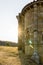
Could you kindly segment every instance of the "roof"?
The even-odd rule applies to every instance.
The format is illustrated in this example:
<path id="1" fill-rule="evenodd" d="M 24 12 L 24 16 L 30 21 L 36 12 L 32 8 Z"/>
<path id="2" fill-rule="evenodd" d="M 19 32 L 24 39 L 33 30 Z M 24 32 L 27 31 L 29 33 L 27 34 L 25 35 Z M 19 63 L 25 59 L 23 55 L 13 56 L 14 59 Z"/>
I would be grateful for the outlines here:
<path id="1" fill-rule="evenodd" d="M 31 7 L 32 9 L 34 4 L 40 5 L 39 4 L 41 3 L 43 6 L 43 0 L 36 0 L 38 1 L 34 1 L 28 4 L 22 9 L 21 14 L 24 15 L 28 9 L 29 10 Z"/>

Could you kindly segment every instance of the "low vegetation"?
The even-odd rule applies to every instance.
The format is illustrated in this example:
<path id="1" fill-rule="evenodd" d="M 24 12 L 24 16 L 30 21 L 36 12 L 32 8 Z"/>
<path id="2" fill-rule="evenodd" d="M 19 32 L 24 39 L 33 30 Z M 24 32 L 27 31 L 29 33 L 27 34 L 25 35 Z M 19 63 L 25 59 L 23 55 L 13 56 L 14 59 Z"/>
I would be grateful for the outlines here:
<path id="1" fill-rule="evenodd" d="M 6 46 L 17 47 L 18 44 L 14 42 L 6 41 L 0 41 L 0 46 Z"/>
<path id="2" fill-rule="evenodd" d="M 20 60 L 18 53 L 18 47 L 12 47 L 4 46 L 0 46 L 0 65 L 21 65 Z"/>

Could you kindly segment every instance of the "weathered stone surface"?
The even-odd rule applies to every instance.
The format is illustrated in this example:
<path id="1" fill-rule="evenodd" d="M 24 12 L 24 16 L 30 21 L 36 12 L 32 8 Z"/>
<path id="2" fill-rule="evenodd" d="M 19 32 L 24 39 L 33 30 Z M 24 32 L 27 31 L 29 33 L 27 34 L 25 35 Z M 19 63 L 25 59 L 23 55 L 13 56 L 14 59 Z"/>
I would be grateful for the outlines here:
<path id="1" fill-rule="evenodd" d="M 43 32 L 43 0 L 37 0 L 37 1 L 34 1 L 26 5 L 26 6 L 22 9 L 21 13 L 19 14 L 19 19 L 18 22 L 19 24 L 18 25 L 19 25 L 18 32 L 20 32 L 20 34 L 18 34 L 18 48 L 19 48 L 19 50 L 21 50 L 24 51 L 26 55 L 32 55 L 34 51 L 34 49 L 36 51 L 37 48 L 37 52 L 38 52 L 41 58 L 42 59 L 43 56 L 43 52 L 42 49 L 43 49 L 43 42 L 42 42 L 43 41 L 43 35 L 42 32 Z M 19 28 L 21 29 L 21 32 L 20 32 Z M 32 44 L 29 42 L 30 41 L 32 42 Z M 35 31 L 37 31 L 35 32 Z M 20 35 L 20 34 L 22 34 Z M 37 34 L 36 33 L 37 33 Z M 27 45 L 28 45 L 28 46 Z M 31 46 L 30 46 L 31 45 Z M 31 52 L 32 51 L 32 52 Z M 43 60 L 42 61 L 43 61 Z"/>

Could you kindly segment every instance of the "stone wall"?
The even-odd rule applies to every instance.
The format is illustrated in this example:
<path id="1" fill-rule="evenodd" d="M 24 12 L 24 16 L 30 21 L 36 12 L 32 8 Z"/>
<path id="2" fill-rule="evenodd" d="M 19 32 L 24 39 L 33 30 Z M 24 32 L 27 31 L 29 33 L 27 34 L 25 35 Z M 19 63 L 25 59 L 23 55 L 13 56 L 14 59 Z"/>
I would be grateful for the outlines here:
<path id="1" fill-rule="evenodd" d="M 35 7 L 33 3 L 33 9 L 31 6 L 29 10 L 26 10 L 25 14 L 23 16 L 20 12 L 18 22 L 19 25 L 18 28 L 18 48 L 22 50 L 23 51 L 25 51 L 25 54 L 30 55 L 32 55 L 34 51 L 34 44 L 37 42 L 34 42 L 34 29 L 36 29 L 37 28 L 37 41 L 38 39 L 37 45 L 37 49 L 40 56 L 43 57 L 43 49 L 42 51 L 43 47 L 43 38 L 42 40 L 43 36 L 43 5 L 39 4 L 36 4 Z M 33 43 L 29 43 L 29 40 L 33 41 L 31 42 Z M 36 5 L 37 5 L 37 6 L 36 7 Z M 36 25 L 37 23 L 37 26 Z M 19 29 L 20 29 L 20 30 L 19 31 Z M 36 27 L 36 28 L 35 28 L 35 27 Z"/>

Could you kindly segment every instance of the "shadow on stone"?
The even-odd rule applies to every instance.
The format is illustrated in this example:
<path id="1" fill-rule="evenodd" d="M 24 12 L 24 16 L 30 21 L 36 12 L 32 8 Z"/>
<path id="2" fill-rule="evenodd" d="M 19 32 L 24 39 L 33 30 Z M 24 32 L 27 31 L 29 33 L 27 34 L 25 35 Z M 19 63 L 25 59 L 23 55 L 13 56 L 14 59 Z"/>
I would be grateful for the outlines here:
<path id="1" fill-rule="evenodd" d="M 19 57 L 21 62 L 21 65 L 43 65 L 41 64 L 42 63 L 38 64 L 34 61 L 31 59 L 31 55 L 25 55 L 20 49 L 19 53 Z"/>

